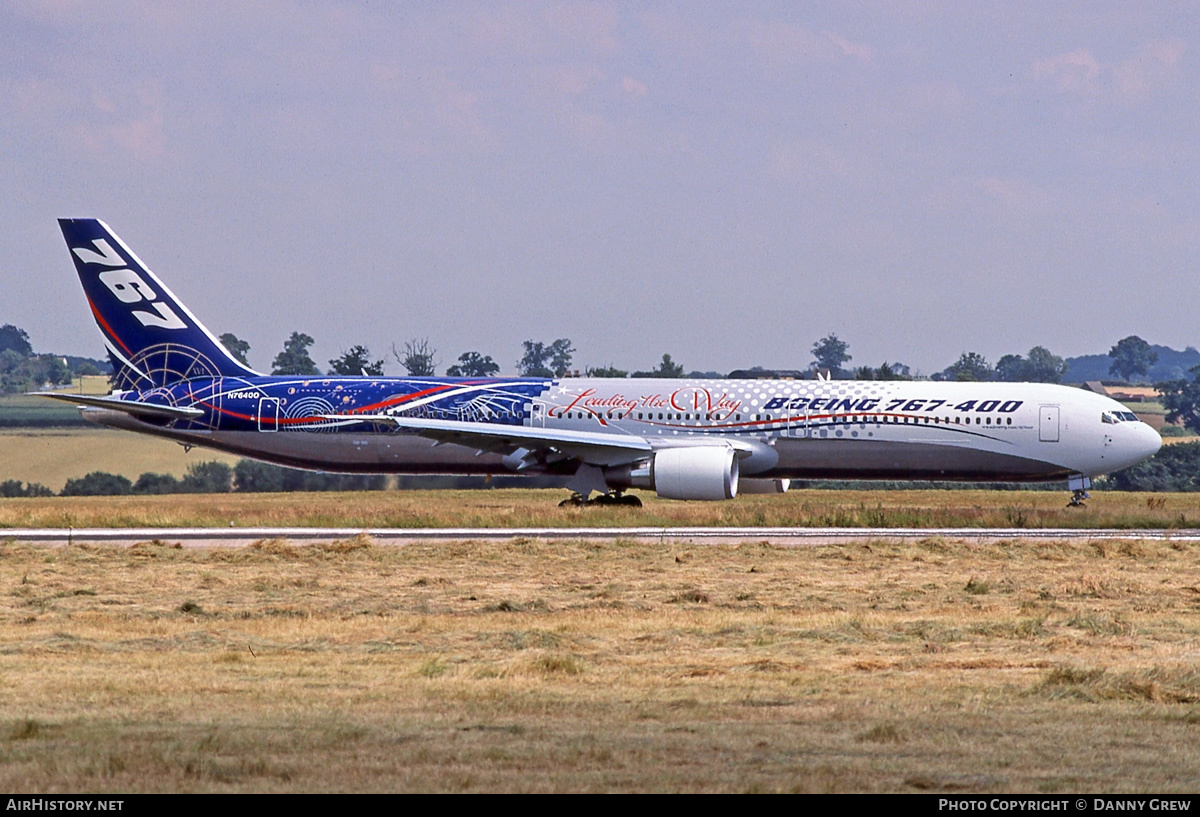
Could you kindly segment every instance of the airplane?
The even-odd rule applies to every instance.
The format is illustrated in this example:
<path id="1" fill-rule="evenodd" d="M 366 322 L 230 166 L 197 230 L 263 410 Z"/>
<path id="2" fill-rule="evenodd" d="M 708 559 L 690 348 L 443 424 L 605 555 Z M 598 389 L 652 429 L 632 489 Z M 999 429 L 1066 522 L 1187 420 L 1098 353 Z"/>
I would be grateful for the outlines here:
<path id="1" fill-rule="evenodd" d="M 328 472 L 463 475 L 558 475 L 572 493 L 562 504 L 642 504 L 629 489 L 643 489 L 676 500 L 731 500 L 740 493 L 782 493 L 794 479 L 858 479 L 1033 482 L 1067 480 L 1072 505 L 1081 505 L 1093 478 L 1151 457 L 1163 445 L 1158 433 L 1115 400 L 1082 389 L 1035 383 L 812 380 L 634 379 L 562 377 L 504 377 L 266 376 L 239 362 L 108 226 L 96 219 L 60 219 L 63 234 L 115 370 L 110 396 L 45 395 L 77 404 L 86 418 L 101 425 L 144 433 L 282 465 Z"/>

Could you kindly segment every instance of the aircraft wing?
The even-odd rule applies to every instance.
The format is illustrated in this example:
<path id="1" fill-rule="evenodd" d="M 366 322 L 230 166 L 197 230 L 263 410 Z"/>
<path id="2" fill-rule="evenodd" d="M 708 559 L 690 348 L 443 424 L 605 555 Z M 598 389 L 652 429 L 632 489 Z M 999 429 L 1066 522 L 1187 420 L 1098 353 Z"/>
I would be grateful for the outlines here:
<path id="1" fill-rule="evenodd" d="M 382 414 L 360 415 L 331 414 L 321 415 L 322 419 L 337 420 L 357 419 L 366 422 L 377 422 L 415 431 L 422 436 L 444 443 L 452 443 L 485 451 L 511 452 L 523 448 L 557 453 L 595 465 L 613 465 L 633 462 L 648 456 L 654 449 L 650 442 L 640 436 L 618 433 L 603 433 L 539 428 L 513 425 L 409 417 L 401 415 Z"/>
<path id="2" fill-rule="evenodd" d="M 125 400 L 109 397 L 88 396 L 59 393 L 39 393 L 35 392 L 30 394 L 62 401 L 85 407 L 105 409 L 119 411 L 137 417 L 174 420 L 195 418 L 205 414 L 202 410 L 189 407 L 180 407 Z"/>

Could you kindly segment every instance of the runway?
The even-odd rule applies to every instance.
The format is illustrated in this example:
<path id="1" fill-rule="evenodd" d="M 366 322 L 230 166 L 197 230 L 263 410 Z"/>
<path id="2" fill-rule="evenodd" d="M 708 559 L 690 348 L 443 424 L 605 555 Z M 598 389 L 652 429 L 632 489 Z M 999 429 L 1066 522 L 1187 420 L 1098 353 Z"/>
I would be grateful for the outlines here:
<path id="1" fill-rule="evenodd" d="M 230 528 L 56 528 L 0 530 L 0 543 L 17 542 L 47 546 L 96 545 L 126 546 L 155 540 L 179 544 L 186 547 L 244 547 L 262 539 L 284 539 L 298 543 L 332 541 L 366 534 L 380 545 L 401 546 L 406 544 L 471 540 L 502 543 L 516 539 L 560 540 L 618 540 L 657 541 L 667 544 L 730 544 L 760 542 L 783 546 L 815 546 L 877 540 L 915 540 L 938 538 L 984 543 L 1008 540 L 1151 540 L 1185 542 L 1200 541 L 1200 529 L 956 528 L 737 528 L 721 527 L 505 528 Z"/>

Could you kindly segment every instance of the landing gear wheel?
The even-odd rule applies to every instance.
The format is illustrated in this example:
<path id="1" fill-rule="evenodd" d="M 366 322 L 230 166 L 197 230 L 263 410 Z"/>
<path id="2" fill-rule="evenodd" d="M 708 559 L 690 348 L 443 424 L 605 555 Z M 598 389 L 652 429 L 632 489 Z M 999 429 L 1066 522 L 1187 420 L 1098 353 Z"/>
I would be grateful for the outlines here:
<path id="1" fill-rule="evenodd" d="M 599 495 L 588 504 L 631 507 L 642 507 L 642 502 L 637 496 L 624 494 L 623 492 L 613 492 Z"/>
<path id="2" fill-rule="evenodd" d="M 1084 500 L 1090 499 L 1090 495 L 1087 491 L 1078 489 L 1073 491 L 1071 500 L 1068 503 L 1067 507 L 1085 507 Z"/>
<path id="3" fill-rule="evenodd" d="M 636 496 L 621 493 L 610 493 L 600 494 L 593 499 L 587 499 L 575 492 L 571 497 L 560 502 L 559 507 L 607 506 L 642 507 L 642 501 Z"/>

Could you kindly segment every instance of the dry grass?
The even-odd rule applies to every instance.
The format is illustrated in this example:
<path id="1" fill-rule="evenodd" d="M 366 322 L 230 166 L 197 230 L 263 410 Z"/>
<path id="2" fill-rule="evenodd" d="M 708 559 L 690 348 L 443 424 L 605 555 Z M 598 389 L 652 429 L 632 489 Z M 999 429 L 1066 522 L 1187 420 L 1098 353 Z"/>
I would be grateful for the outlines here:
<path id="1" fill-rule="evenodd" d="M 243 550 L 191 550 L 156 540 L 129 548 L 0 546 L 0 788 L 21 791 L 716 791 L 1189 792 L 1200 788 L 1200 673 L 1200 551 L 1164 542 L 1008 542 L 980 547 L 943 539 L 792 549 L 763 546 L 665 548 L 633 543 L 474 543 L 381 547 L 361 538 L 303 547 L 274 539 Z"/>
<path id="2" fill-rule="evenodd" d="M 274 526 L 399 527 L 745 526 L 960 527 L 1184 528 L 1200 526 L 1200 494 L 1164 494 L 1097 492 L 1087 508 L 1066 508 L 1066 492 L 944 491 L 793 491 L 781 496 L 743 496 L 729 502 L 702 503 L 661 500 L 651 494 L 639 493 L 646 506 L 641 509 L 618 507 L 558 508 L 565 491 L 508 489 L 467 491 L 400 491 L 305 494 L 251 494 L 29 499 L 0 499 L 0 527 L 68 527 Z"/>

